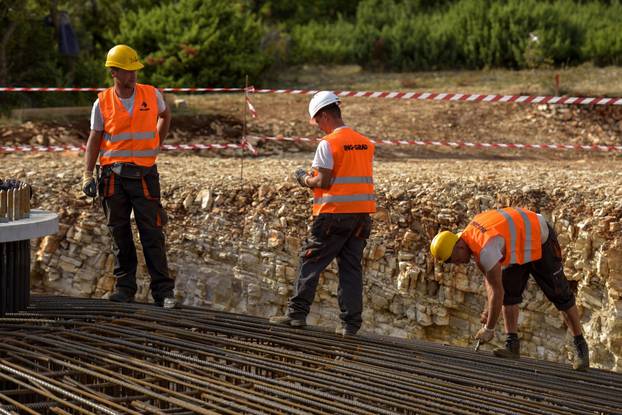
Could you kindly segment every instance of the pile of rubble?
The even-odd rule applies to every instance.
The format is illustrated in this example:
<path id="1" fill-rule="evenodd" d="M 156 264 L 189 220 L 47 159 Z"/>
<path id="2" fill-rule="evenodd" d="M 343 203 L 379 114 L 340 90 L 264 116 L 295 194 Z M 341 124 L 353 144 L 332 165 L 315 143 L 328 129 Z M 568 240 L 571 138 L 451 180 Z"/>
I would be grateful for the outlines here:
<path id="1" fill-rule="evenodd" d="M 408 338 L 418 338 L 465 346 L 471 344 L 484 304 L 484 292 L 481 274 L 472 266 L 443 266 L 433 263 L 428 251 L 429 241 L 439 229 L 461 230 L 473 215 L 485 209 L 513 205 L 538 210 L 556 226 L 565 255 L 565 272 L 575 287 L 594 362 L 601 367 L 622 369 L 622 207 L 617 202 L 622 194 L 622 180 L 617 163 L 610 161 L 553 161 L 433 160 L 413 159 L 405 161 L 380 161 L 375 171 L 379 210 L 374 216 L 374 230 L 365 251 L 365 306 L 363 331 Z M 188 306 L 210 304 L 214 309 L 266 316 L 283 312 L 297 271 L 299 249 L 310 222 L 311 193 L 295 184 L 289 175 L 297 166 L 308 164 L 310 154 L 295 154 L 288 157 L 247 160 L 193 157 L 163 156 L 159 162 L 163 199 L 170 221 L 167 229 L 169 260 L 179 299 Z M 40 292 L 86 297 L 106 297 L 113 288 L 111 242 L 101 209 L 81 195 L 78 184 L 82 165 L 79 159 L 54 155 L 35 155 L 24 157 L 4 157 L 2 163 L 12 177 L 25 178 L 35 186 L 34 206 L 60 212 L 61 233 L 34 243 L 33 289 Z M 562 318 L 533 283 L 529 283 L 520 320 L 524 354 L 555 361 L 566 361 L 572 349 Z M 308 323 L 332 327 L 338 322 L 337 269 L 334 262 L 323 274 Z M 149 301 L 147 269 L 140 264 L 138 300 Z"/>

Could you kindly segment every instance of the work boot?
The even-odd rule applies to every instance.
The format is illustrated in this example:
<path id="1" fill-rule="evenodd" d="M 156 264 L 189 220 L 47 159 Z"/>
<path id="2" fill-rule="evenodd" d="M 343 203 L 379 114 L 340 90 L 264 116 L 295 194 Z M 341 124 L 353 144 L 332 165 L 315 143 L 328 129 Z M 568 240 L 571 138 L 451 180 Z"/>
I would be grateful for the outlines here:
<path id="1" fill-rule="evenodd" d="M 350 337 L 355 336 L 358 331 L 358 329 L 350 326 L 346 326 L 340 325 L 336 327 L 335 333 L 344 337 Z"/>
<path id="2" fill-rule="evenodd" d="M 175 296 L 173 291 L 169 291 L 160 296 L 157 296 L 157 299 L 154 295 L 154 302 L 157 306 L 162 307 L 166 309 L 171 309 L 176 307 L 177 303 Z"/>
<path id="3" fill-rule="evenodd" d="M 576 351 L 575 358 L 573 364 L 573 369 L 583 371 L 589 368 L 589 352 L 588 345 L 586 341 L 582 335 L 574 336 L 574 344 Z"/>
<path id="4" fill-rule="evenodd" d="M 293 318 L 288 315 L 281 316 L 276 316 L 270 317 L 269 322 L 270 324 L 287 325 L 294 327 L 302 327 L 306 326 L 306 319 Z"/>
<path id="5" fill-rule="evenodd" d="M 109 300 L 114 302 L 125 303 L 130 303 L 134 301 L 134 294 L 128 291 L 129 290 L 120 289 L 116 289 L 114 293 L 109 296 Z"/>
<path id="6" fill-rule="evenodd" d="M 512 333 L 507 335 L 505 344 L 505 348 L 498 348 L 493 350 L 493 354 L 498 357 L 504 358 L 515 359 L 520 359 L 520 341 L 516 333 Z"/>

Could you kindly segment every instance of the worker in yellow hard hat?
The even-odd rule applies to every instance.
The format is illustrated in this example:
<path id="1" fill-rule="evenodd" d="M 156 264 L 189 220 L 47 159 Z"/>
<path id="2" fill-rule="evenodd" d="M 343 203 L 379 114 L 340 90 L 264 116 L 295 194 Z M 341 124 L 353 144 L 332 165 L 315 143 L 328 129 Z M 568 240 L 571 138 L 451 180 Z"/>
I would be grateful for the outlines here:
<path id="1" fill-rule="evenodd" d="M 526 287 L 529 275 L 533 277 L 546 296 L 562 313 L 567 325 L 573 333 L 576 352 L 573 368 L 583 370 L 589 367 L 589 352 L 587 343 L 583 336 L 574 294 L 571 290 L 564 274 L 561 250 L 554 230 L 540 214 L 521 208 L 505 208 L 486 211 L 476 215 L 463 231 L 457 234 L 447 231 L 443 231 L 436 235 L 431 243 L 430 248 L 432 256 L 442 262 L 461 264 L 468 263 L 473 256 L 476 264 L 484 274 L 487 294 L 487 308 L 483 314 L 482 321 L 484 325 L 474 337 L 482 343 L 492 340 L 497 320 L 502 312 L 507 337 L 505 347 L 493 351 L 496 356 L 510 358 L 520 358 L 520 345 L 517 332 L 519 311 L 518 306 L 522 301 L 522 294 Z"/>
<path id="2" fill-rule="evenodd" d="M 137 53 L 135 50 L 128 46 L 122 44 L 115 46 L 108 51 L 105 67 L 110 68 L 117 68 L 129 71 L 136 71 L 141 69 L 145 66 L 140 61 Z"/>
<path id="3" fill-rule="evenodd" d="M 160 91 L 153 86 L 136 83 L 137 71 L 143 68 L 136 51 L 127 45 L 116 45 L 108 52 L 105 64 L 114 80 L 114 86 L 99 93 L 91 112 L 91 129 L 87 144 L 82 189 L 87 196 L 94 197 L 99 193 L 113 241 L 113 251 L 116 258 L 114 272 L 116 283 L 115 292 L 108 298 L 113 302 L 133 302 L 137 289 L 136 277 L 137 259 L 129 216 L 133 211 L 139 233 L 148 270 L 151 277 L 151 293 L 156 304 L 165 307 L 175 307 L 174 282 L 169 273 L 166 254 L 163 227 L 166 223 L 166 214 L 160 202 L 160 185 L 156 162 L 161 144 L 168 132 L 171 119 L 170 112 Z M 98 187 L 93 172 L 97 159 L 102 167 Z"/>

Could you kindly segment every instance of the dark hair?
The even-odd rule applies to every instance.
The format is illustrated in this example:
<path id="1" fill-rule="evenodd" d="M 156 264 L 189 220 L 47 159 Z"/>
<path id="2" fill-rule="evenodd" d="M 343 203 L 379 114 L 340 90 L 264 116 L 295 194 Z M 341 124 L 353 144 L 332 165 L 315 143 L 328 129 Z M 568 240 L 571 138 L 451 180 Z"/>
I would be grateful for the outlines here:
<path id="1" fill-rule="evenodd" d="M 324 107 L 317 112 L 316 115 L 317 116 L 324 112 L 334 118 L 341 118 L 341 111 L 339 106 L 337 103 L 333 103 L 329 105 L 325 107 Z"/>

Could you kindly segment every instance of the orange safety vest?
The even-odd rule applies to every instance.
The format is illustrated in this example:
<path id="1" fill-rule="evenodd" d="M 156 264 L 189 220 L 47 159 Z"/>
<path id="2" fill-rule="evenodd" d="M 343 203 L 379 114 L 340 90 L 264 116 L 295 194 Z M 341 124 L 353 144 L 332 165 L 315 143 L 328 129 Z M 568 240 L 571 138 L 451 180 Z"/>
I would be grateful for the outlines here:
<path id="1" fill-rule="evenodd" d="M 158 112 L 156 89 L 151 85 L 136 84 L 134 102 L 133 113 L 130 115 L 117 96 L 112 87 L 98 94 L 100 109 L 104 123 L 104 132 L 100 148 L 99 159 L 102 167 L 116 162 L 131 163 L 141 166 L 149 167 L 155 164 L 160 145 L 159 135 L 157 130 Z"/>
<path id="2" fill-rule="evenodd" d="M 489 210 L 476 215 L 459 237 L 464 240 L 479 263 L 480 252 L 490 239 L 496 236 L 503 236 L 505 243 L 505 252 L 502 261 L 503 267 L 512 264 L 523 264 L 537 260 L 542 257 L 542 247 L 540 223 L 535 212 L 521 208 L 506 208 L 495 210 Z"/>
<path id="3" fill-rule="evenodd" d="M 374 213 L 376 208 L 372 170 L 373 157 L 375 146 L 368 138 L 347 127 L 343 127 L 324 137 L 330 147 L 334 163 L 332 173 L 332 183 L 328 189 L 314 188 L 313 216 L 323 213 Z"/>

